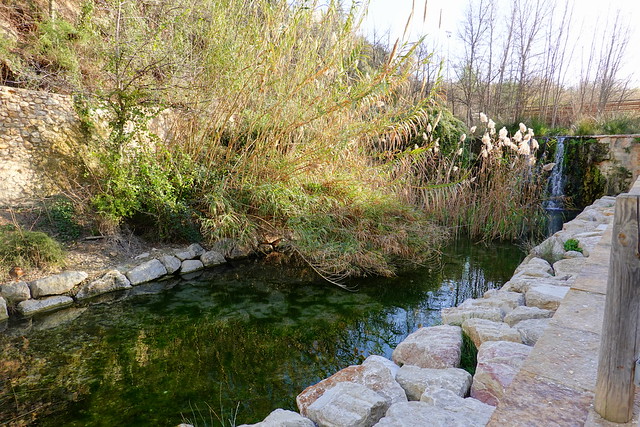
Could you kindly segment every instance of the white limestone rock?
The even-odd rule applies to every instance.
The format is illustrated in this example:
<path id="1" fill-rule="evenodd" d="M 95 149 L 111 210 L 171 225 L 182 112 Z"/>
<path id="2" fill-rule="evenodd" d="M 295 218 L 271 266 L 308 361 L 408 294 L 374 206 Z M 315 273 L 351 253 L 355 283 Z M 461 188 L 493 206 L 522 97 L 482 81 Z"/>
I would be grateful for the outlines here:
<path id="1" fill-rule="evenodd" d="M 173 274 L 179 270 L 181 266 L 182 262 L 177 257 L 170 255 L 165 255 L 158 258 L 159 260 L 164 266 L 168 274 Z"/>
<path id="2" fill-rule="evenodd" d="M 485 426 L 488 422 L 496 407 L 491 406 L 472 398 L 463 398 L 448 390 L 440 388 L 428 387 L 422 394 L 420 401 L 428 404 L 448 411 L 458 416 L 467 423 L 463 425 L 472 426 Z"/>
<path id="3" fill-rule="evenodd" d="M 520 306 L 515 309 L 511 312 L 505 316 L 504 320 L 508 325 L 513 327 L 516 324 L 524 320 L 537 319 L 544 319 L 552 317 L 554 313 L 553 311 L 539 308 L 538 307 Z"/>
<path id="4" fill-rule="evenodd" d="M 466 320 L 472 318 L 480 318 L 500 322 L 503 318 L 505 314 L 504 310 L 487 300 L 470 299 L 465 301 L 458 307 L 445 308 L 441 310 L 441 315 L 443 323 L 449 325 L 456 325 L 460 326 Z"/>
<path id="5" fill-rule="evenodd" d="M 282 409 L 276 409 L 269 414 L 263 421 L 255 424 L 244 424 L 239 427 L 315 427 L 314 422 L 307 418 L 306 418 L 295 412 Z"/>
<path id="6" fill-rule="evenodd" d="M 405 392 L 395 378 L 395 372 L 398 367 L 394 364 L 395 368 L 388 365 L 393 363 L 379 356 L 369 356 L 362 365 L 353 365 L 343 369 L 316 384 L 309 386 L 296 397 L 296 402 L 300 413 L 304 416 L 308 416 L 308 407 L 327 391 L 334 387 L 338 384 L 344 382 L 354 383 L 362 385 L 382 396 L 386 400 L 389 405 L 393 403 L 407 400 Z"/>
<path id="7" fill-rule="evenodd" d="M 486 416 L 485 412 L 474 415 L 470 414 L 466 411 L 456 411 L 432 405 L 425 402 L 413 402 L 399 403 L 391 406 L 385 415 L 375 427 L 479 427 L 487 424 L 483 423 Z"/>
<path id="8" fill-rule="evenodd" d="M 528 356 L 531 350 L 529 346 L 512 342 L 500 341 L 492 341 L 483 343 L 478 350 L 476 371 L 473 377 L 473 382 L 471 388 L 471 397 L 490 405 L 495 406 L 502 397 L 506 389 L 511 383 L 513 379 Z"/>
<path id="9" fill-rule="evenodd" d="M 472 377 L 467 371 L 457 368 L 435 369 L 425 368 L 409 365 L 404 365 L 397 372 L 396 379 L 405 391 L 409 400 L 419 400 L 423 392 L 429 387 L 443 388 L 451 391 L 461 397 L 464 397 L 468 392 L 471 385 Z"/>
<path id="10" fill-rule="evenodd" d="M 526 305 L 531 307 L 535 307 L 555 311 L 559 306 L 562 300 L 568 292 L 570 288 L 569 287 L 544 284 L 537 285 L 532 285 L 527 291 L 525 295 Z"/>
<path id="11" fill-rule="evenodd" d="M 204 267 L 203 263 L 199 260 L 186 260 L 182 262 L 180 270 L 181 274 L 185 274 L 200 270 L 202 270 Z"/>
<path id="12" fill-rule="evenodd" d="M 362 364 L 363 366 L 374 365 L 381 365 L 387 368 L 390 372 L 394 379 L 400 367 L 392 361 L 384 357 L 377 355 L 369 355 Z"/>
<path id="13" fill-rule="evenodd" d="M 389 406 L 385 398 L 375 392 L 360 384 L 346 382 L 342 382 L 327 391 L 307 408 L 307 417 L 321 427 L 366 427 L 375 425 L 384 415 Z"/>
<path id="14" fill-rule="evenodd" d="M 584 268 L 585 262 L 585 258 L 572 258 L 568 259 L 563 259 L 558 261 L 554 263 L 554 268 L 556 272 L 556 277 L 573 277 L 578 276 Z"/>
<path id="15" fill-rule="evenodd" d="M 518 331 L 521 337 L 523 343 L 530 346 L 534 346 L 538 339 L 543 335 L 545 331 L 548 326 L 550 319 L 546 318 L 541 318 L 537 319 L 533 319 L 523 320 L 518 323 L 513 328 Z"/>
<path id="16" fill-rule="evenodd" d="M 31 299 L 20 302 L 17 306 L 18 311 L 25 316 L 30 316 L 39 313 L 55 310 L 72 305 L 74 300 L 71 297 L 58 295 L 56 296 L 52 296 L 37 300 Z"/>
<path id="17" fill-rule="evenodd" d="M 84 281 L 88 277 L 87 273 L 80 271 L 69 271 L 62 273 L 29 282 L 30 291 L 33 298 L 38 298 L 51 295 L 60 295 L 70 291 L 75 286 Z"/>
<path id="18" fill-rule="evenodd" d="M 520 306 L 524 305 L 524 297 L 522 293 L 493 289 L 486 292 L 483 296 L 484 300 L 483 303 L 488 303 L 492 306 L 500 308 L 503 312 L 508 313 Z"/>
<path id="19" fill-rule="evenodd" d="M 578 251 L 567 251 L 564 255 L 564 259 L 580 258 L 584 258 L 585 257 L 583 253 Z"/>
<path id="20" fill-rule="evenodd" d="M 535 276 L 541 274 L 546 277 L 553 274 L 553 269 L 551 265 L 548 261 L 539 257 L 534 256 L 525 263 L 524 262 L 519 265 L 514 272 L 514 276 L 522 272 L 529 272 L 533 273 L 528 275 Z"/>
<path id="21" fill-rule="evenodd" d="M 496 322 L 484 319 L 475 318 L 466 320 L 463 324 L 462 327 L 463 332 L 467 334 L 477 348 L 481 346 L 482 343 L 489 341 L 508 341 L 521 343 L 522 342 L 520 334 L 517 330 L 512 328 L 507 324 L 503 322 Z"/>
<path id="22" fill-rule="evenodd" d="M 208 251 L 204 253 L 199 257 L 201 261 L 205 267 L 211 267 L 223 264 L 227 262 L 223 254 L 219 252 L 211 250 L 213 251 Z"/>
<path id="23" fill-rule="evenodd" d="M 126 275 L 132 285 L 136 285 L 154 280 L 166 275 L 167 275 L 167 271 L 162 262 L 157 259 L 153 259 L 141 264 L 127 272 Z"/>
<path id="24" fill-rule="evenodd" d="M 26 282 L 13 282 L 9 283 L 6 283 L 0 287 L 0 295 L 10 304 L 17 303 L 31 298 L 31 294 L 29 286 Z"/>
<path id="25" fill-rule="evenodd" d="M 132 287 L 128 278 L 117 270 L 111 270 L 98 279 L 84 285 L 80 288 L 75 297 L 78 300 L 82 300 L 106 293 L 124 289 L 128 289 Z"/>
<path id="26" fill-rule="evenodd" d="M 408 336 L 396 348 L 392 354 L 392 359 L 396 364 L 401 365 L 407 364 L 425 368 L 446 368 L 459 366 L 460 362 L 462 342 L 462 332 L 460 326 L 443 325 L 438 326 L 428 327 L 421 328 Z"/>

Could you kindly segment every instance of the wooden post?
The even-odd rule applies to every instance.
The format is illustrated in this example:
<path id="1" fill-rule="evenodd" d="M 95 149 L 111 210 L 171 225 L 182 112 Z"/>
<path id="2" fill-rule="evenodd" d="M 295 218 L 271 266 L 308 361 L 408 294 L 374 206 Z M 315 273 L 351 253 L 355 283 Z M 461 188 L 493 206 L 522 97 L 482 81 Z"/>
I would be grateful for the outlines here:
<path id="1" fill-rule="evenodd" d="M 621 194 L 616 199 L 611 251 L 604 318 L 601 340 L 595 398 L 595 410 L 606 420 L 619 423 L 629 422 L 633 415 L 633 406 L 635 389 L 633 380 L 636 360 L 639 356 L 640 312 L 640 278 L 639 237 L 640 191 L 639 179 L 632 190 L 632 194 Z"/>

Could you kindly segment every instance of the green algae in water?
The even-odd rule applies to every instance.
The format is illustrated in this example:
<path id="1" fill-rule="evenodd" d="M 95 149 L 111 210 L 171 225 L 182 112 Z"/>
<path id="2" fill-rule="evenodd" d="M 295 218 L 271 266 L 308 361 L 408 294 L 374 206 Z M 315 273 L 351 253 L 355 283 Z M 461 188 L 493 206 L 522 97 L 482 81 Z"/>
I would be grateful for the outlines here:
<path id="1" fill-rule="evenodd" d="M 108 301 L 123 294 L 109 295 L 104 303 L 57 312 L 52 316 L 9 327 L 2 339 L 4 355 L 2 374 L 11 379 L 0 388 L 0 420 L 8 420 L 32 411 L 20 420 L 36 419 L 39 426 L 129 425 L 176 425 L 186 419 L 199 425 L 226 425 L 258 422 L 277 407 L 295 410 L 295 396 L 303 389 L 349 365 L 359 363 L 372 353 L 390 357 L 393 348 L 408 334 L 420 327 L 440 323 L 439 310 L 504 284 L 524 255 L 513 245 L 472 245 L 460 240 L 443 253 L 441 269 L 416 271 L 391 279 L 359 279 L 357 293 L 345 292 L 292 269 L 265 267 L 254 262 L 205 273 L 195 281 L 160 282 L 133 288 L 138 295 L 122 301 Z M 68 321 L 56 328 L 55 321 Z"/>

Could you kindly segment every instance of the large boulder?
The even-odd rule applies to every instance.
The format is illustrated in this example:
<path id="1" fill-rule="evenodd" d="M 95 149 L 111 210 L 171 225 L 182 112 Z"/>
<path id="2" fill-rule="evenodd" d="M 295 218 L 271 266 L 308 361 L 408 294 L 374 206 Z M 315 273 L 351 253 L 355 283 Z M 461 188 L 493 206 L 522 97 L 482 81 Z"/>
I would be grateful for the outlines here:
<path id="1" fill-rule="evenodd" d="M 204 253 L 199 257 L 201 261 L 205 267 L 211 267 L 219 265 L 226 263 L 226 259 L 225 259 L 224 255 L 216 251 L 212 250 Z"/>
<path id="2" fill-rule="evenodd" d="M 405 391 L 409 400 L 419 400 L 424 391 L 429 387 L 443 388 L 449 390 L 462 397 L 467 394 L 471 385 L 472 377 L 469 373 L 462 369 L 456 368 L 437 369 L 425 368 L 409 365 L 404 365 L 397 372 L 396 379 Z"/>
<path id="3" fill-rule="evenodd" d="M 470 414 L 466 411 L 455 411 L 424 402 L 416 402 L 412 401 L 392 405 L 376 427 L 474 427 L 487 425 L 484 421 L 486 416 L 485 411 L 476 415 Z"/>
<path id="4" fill-rule="evenodd" d="M 87 273 L 80 271 L 69 271 L 62 273 L 29 282 L 32 298 L 38 298 L 51 295 L 60 295 L 70 291 L 74 287 L 83 281 L 88 277 Z"/>
<path id="5" fill-rule="evenodd" d="M 537 319 L 544 319 L 552 317 L 554 313 L 554 311 L 538 308 L 539 307 L 520 306 L 505 316 L 504 322 L 513 327 L 516 324 L 524 320 Z"/>
<path id="6" fill-rule="evenodd" d="M 375 392 L 360 384 L 343 382 L 327 391 L 307 408 L 307 417 L 321 427 L 367 427 L 375 425 L 384 415 L 389 406 L 387 400 Z"/>
<path id="7" fill-rule="evenodd" d="M 162 262 L 157 259 L 152 259 L 135 267 L 126 273 L 126 275 L 132 285 L 136 285 L 154 280 L 166 275 L 167 275 L 167 271 Z"/>
<path id="8" fill-rule="evenodd" d="M 526 305 L 554 311 L 558 308 L 562 300 L 568 292 L 570 288 L 568 287 L 545 284 L 540 284 L 536 285 L 533 285 L 527 290 L 525 295 Z"/>
<path id="9" fill-rule="evenodd" d="M 308 407 L 330 389 L 343 382 L 347 382 L 356 383 L 364 386 L 377 393 L 387 400 L 389 405 L 396 402 L 407 400 L 404 390 L 395 380 L 395 374 L 388 364 L 378 359 L 385 359 L 378 356 L 369 356 L 362 365 L 353 365 L 341 370 L 316 384 L 308 387 L 299 394 L 296 398 L 297 405 L 300 412 L 303 416 L 308 416 L 307 411 Z"/>
<path id="10" fill-rule="evenodd" d="M 128 289 L 132 287 L 126 276 L 116 270 L 111 270 L 98 279 L 91 282 L 81 287 L 75 297 L 79 300 L 90 298 L 102 294 L 119 290 Z"/>
<path id="11" fill-rule="evenodd" d="M 445 308 L 441 310 L 441 315 L 443 323 L 450 325 L 460 325 L 470 318 L 478 318 L 500 322 L 503 318 L 505 314 L 501 308 L 486 302 L 486 300 L 467 300 L 464 303 L 457 307 Z"/>
<path id="12" fill-rule="evenodd" d="M 537 257 L 531 257 L 525 264 L 524 262 L 518 266 L 514 272 L 514 275 L 522 274 L 523 275 L 528 275 L 534 277 L 548 277 L 553 275 L 554 271 L 550 263 L 544 259 Z M 562 255 L 561 253 L 557 253 L 557 255 Z M 562 253 L 564 253 L 564 249 L 562 249 Z M 535 255 L 535 249 L 534 252 Z"/>
<path id="13" fill-rule="evenodd" d="M 466 333 L 473 342 L 476 347 L 480 347 L 482 343 L 489 341 L 508 341 L 522 343 L 520 334 L 517 330 L 512 328 L 507 324 L 503 322 L 496 322 L 483 319 L 473 318 L 465 321 L 462 326 L 462 330 Z"/>
<path id="14" fill-rule="evenodd" d="M 407 364 L 425 368 L 446 368 L 459 366 L 460 362 L 462 342 L 462 332 L 460 327 L 448 325 L 442 325 L 438 326 L 428 327 L 421 328 L 411 334 L 396 347 L 392 354 L 392 358 L 395 363 L 399 365 Z"/>
<path id="15" fill-rule="evenodd" d="M 176 272 L 180 269 L 182 262 L 176 256 L 168 255 L 164 255 L 159 257 L 159 261 L 163 264 L 168 274 L 172 274 Z"/>
<path id="16" fill-rule="evenodd" d="M 545 331 L 548 326 L 550 319 L 546 318 L 541 318 L 537 319 L 533 319 L 523 320 L 518 323 L 513 328 L 518 331 L 521 337 L 523 343 L 530 346 L 534 346 L 539 338 L 543 335 Z"/>
<path id="17" fill-rule="evenodd" d="M 282 409 L 276 409 L 269 414 L 262 422 L 250 425 L 246 424 L 241 425 L 240 427 L 315 427 L 314 422 L 307 418 L 303 417 L 299 414 L 295 412 Z"/>
<path id="18" fill-rule="evenodd" d="M 504 313 L 508 313 L 520 306 L 524 305 L 524 297 L 521 293 L 495 289 L 493 289 L 486 292 L 483 296 L 484 299 L 475 304 L 481 303 L 484 305 L 497 307 L 501 309 Z"/>
<path id="19" fill-rule="evenodd" d="M 554 268 L 556 272 L 556 277 L 574 277 L 579 275 L 583 271 L 586 260 L 583 258 L 569 258 L 560 260 L 554 263 Z"/>
<path id="20" fill-rule="evenodd" d="M 449 390 L 440 388 L 429 387 L 422 394 L 420 401 L 428 404 L 448 411 L 460 417 L 460 420 L 464 426 L 485 426 L 488 422 L 496 407 L 491 406 L 472 398 L 463 398 Z"/>
<path id="21" fill-rule="evenodd" d="M 0 295 L 10 304 L 17 303 L 31 298 L 31 294 L 29 286 L 26 282 L 11 282 L 0 286 Z"/>
<path id="22" fill-rule="evenodd" d="M 183 274 L 191 273 L 197 271 L 202 270 L 204 267 L 203 263 L 199 260 L 186 260 L 182 261 L 180 272 Z"/>
<path id="23" fill-rule="evenodd" d="M 73 301 L 72 297 L 56 295 L 58 296 L 52 296 L 37 300 L 31 299 L 20 302 L 17 306 L 18 311 L 25 316 L 30 316 L 39 313 L 55 310 L 72 305 Z"/>
<path id="24" fill-rule="evenodd" d="M 491 341 L 483 344 L 478 350 L 477 359 L 478 361 L 471 388 L 471 397 L 490 405 L 495 406 L 502 397 L 506 389 L 510 384 L 531 351 L 531 347 L 523 344 L 503 341 Z"/>

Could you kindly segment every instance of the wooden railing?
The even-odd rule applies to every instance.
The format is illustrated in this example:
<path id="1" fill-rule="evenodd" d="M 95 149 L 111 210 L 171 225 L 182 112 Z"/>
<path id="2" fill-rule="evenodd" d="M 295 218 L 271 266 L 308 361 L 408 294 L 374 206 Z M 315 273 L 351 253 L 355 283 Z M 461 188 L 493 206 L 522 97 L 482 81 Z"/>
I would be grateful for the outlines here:
<path id="1" fill-rule="evenodd" d="M 634 381 L 636 361 L 639 357 L 640 345 L 640 243 L 639 235 L 640 195 L 640 179 L 638 179 L 630 191 L 617 196 L 616 201 L 604 318 L 601 340 L 595 398 L 595 410 L 606 420 L 619 423 L 626 423 L 632 419 L 635 390 Z"/>

